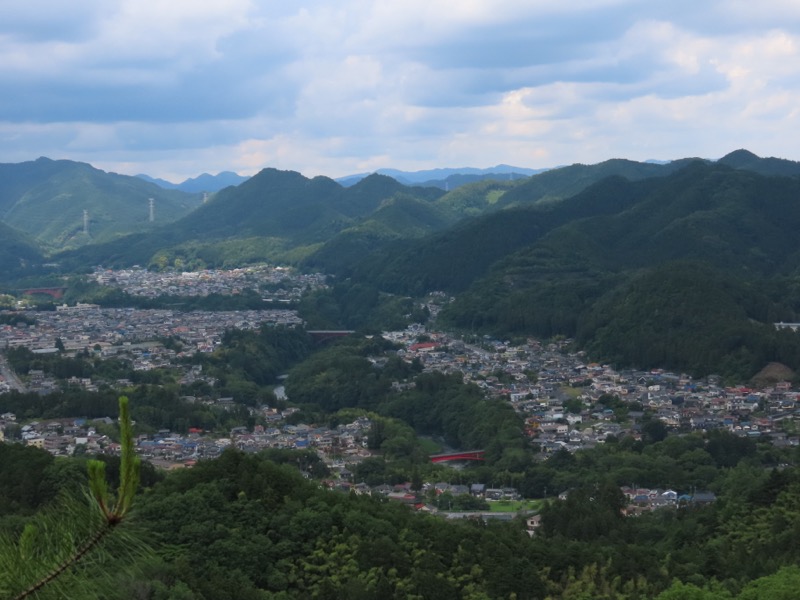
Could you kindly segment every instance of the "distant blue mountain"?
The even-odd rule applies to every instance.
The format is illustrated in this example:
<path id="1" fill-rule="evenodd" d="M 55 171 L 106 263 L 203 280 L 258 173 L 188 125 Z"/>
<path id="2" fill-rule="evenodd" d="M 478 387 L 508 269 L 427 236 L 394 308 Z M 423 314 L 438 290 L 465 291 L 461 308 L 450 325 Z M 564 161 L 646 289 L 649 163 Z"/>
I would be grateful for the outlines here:
<path id="1" fill-rule="evenodd" d="M 441 168 L 411 172 L 392 169 L 378 169 L 376 173 L 389 176 L 403 184 L 412 186 L 417 185 L 453 189 L 461 185 L 487 179 L 518 179 L 531 176 L 545 171 L 549 169 L 531 169 L 503 164 L 484 169 L 467 167 L 459 168 Z M 345 187 L 353 185 L 371 173 L 363 173 L 343 177 L 335 180 Z"/>
<path id="2" fill-rule="evenodd" d="M 190 193 L 208 192 L 213 193 L 230 186 L 237 186 L 250 178 L 228 171 L 223 171 L 216 175 L 212 175 L 204 173 L 197 177 L 188 179 L 181 183 L 177 184 L 158 178 L 153 178 L 142 173 L 136 176 L 140 178 L 155 184 L 165 189 L 175 189 Z"/>

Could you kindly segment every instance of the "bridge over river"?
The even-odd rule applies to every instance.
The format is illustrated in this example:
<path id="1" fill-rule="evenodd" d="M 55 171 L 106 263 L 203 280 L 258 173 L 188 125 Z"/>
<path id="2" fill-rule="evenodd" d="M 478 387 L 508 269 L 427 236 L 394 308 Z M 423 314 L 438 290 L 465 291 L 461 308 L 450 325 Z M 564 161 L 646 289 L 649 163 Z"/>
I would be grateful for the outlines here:
<path id="1" fill-rule="evenodd" d="M 446 462 L 449 461 L 464 460 L 481 461 L 485 460 L 484 456 L 485 452 L 484 450 L 471 450 L 467 451 L 463 451 L 440 454 L 432 455 L 429 457 L 432 463 Z"/>

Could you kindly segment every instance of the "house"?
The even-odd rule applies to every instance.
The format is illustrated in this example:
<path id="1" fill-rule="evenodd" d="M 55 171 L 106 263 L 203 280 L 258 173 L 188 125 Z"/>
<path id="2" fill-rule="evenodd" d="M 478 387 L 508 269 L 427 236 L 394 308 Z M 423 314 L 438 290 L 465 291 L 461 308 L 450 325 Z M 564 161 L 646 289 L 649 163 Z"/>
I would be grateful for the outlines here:
<path id="1" fill-rule="evenodd" d="M 528 534 L 532 537 L 535 535 L 536 531 L 541 525 L 541 515 L 537 515 L 529 516 L 526 520 L 526 530 Z"/>
<path id="2" fill-rule="evenodd" d="M 678 497 L 678 493 L 674 490 L 668 489 L 661 493 L 660 497 L 673 503 L 677 502 Z"/>
<path id="3" fill-rule="evenodd" d="M 691 502 L 698 504 L 707 504 L 712 503 L 716 501 L 716 496 L 713 492 L 707 491 L 697 492 L 691 497 Z"/>
<path id="4" fill-rule="evenodd" d="M 470 485 L 470 494 L 477 497 L 483 497 L 485 492 L 485 484 L 479 483 L 475 483 Z"/>
<path id="5" fill-rule="evenodd" d="M 500 500 L 504 498 L 504 493 L 502 489 L 489 488 L 491 489 L 486 489 L 484 495 L 485 499 L 490 500 Z"/>
<path id="6" fill-rule="evenodd" d="M 407 505 L 412 505 L 416 503 L 416 498 L 415 494 L 406 492 L 392 492 L 387 495 L 387 498 L 390 500 L 397 501 Z"/>

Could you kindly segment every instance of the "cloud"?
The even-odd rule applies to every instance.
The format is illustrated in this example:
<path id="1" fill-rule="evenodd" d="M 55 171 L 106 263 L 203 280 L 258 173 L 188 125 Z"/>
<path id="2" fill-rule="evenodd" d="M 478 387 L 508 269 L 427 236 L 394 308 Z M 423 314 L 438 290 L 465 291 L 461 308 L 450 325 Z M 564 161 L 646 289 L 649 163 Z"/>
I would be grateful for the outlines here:
<path id="1" fill-rule="evenodd" d="M 116 170 L 180 178 L 227 169 L 251 173 L 266 165 L 337 176 L 379 167 L 414 168 L 457 165 L 486 166 L 502 162 L 537 167 L 574 162 L 597 162 L 613 155 L 639 159 L 693 155 L 718 156 L 738 147 L 800 159 L 786 133 L 797 127 L 800 5 L 790 0 L 645 3 L 632 0 L 576 0 L 568 4 L 539 0 L 409 0 L 403 3 L 349 0 L 334 3 L 312 0 L 300 5 L 249 0 L 77 0 L 69 5 L 50 0 L 30 0 L 0 5 L 0 103 L 0 161 L 14 162 L 42 155 L 87 161 Z"/>

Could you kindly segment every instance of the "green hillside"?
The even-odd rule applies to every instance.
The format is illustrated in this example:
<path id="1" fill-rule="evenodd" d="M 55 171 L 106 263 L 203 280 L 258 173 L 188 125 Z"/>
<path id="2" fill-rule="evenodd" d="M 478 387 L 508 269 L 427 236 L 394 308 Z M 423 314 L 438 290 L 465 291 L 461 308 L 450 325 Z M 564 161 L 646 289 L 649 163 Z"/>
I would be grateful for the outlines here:
<path id="1" fill-rule="evenodd" d="M 5 281 L 13 277 L 17 277 L 25 274 L 43 261 L 42 255 L 34 243 L 23 234 L 0 222 L 0 280 Z"/>
<path id="2" fill-rule="evenodd" d="M 344 273 L 360 260 L 398 240 L 408 240 L 422 237 L 427 234 L 444 229 L 453 223 L 455 219 L 432 203 L 404 194 L 399 194 L 387 200 L 367 218 L 342 231 L 311 254 L 303 263 L 307 267 L 331 272 Z"/>
<path id="3" fill-rule="evenodd" d="M 744 149 L 740 149 L 732 152 L 720 159 L 718 163 L 738 169 L 749 170 L 764 175 L 773 176 L 771 175 L 794 177 L 800 176 L 800 163 L 794 161 L 772 157 L 762 158 Z"/>
<path id="4" fill-rule="evenodd" d="M 559 204 L 553 214 L 574 209 L 577 218 L 552 228 L 530 245 L 493 263 L 488 270 L 476 271 L 474 283 L 442 316 L 453 326 L 486 329 L 501 334 L 575 335 L 599 359 L 650 367 L 666 365 L 699 373 L 717 372 L 750 376 L 771 360 L 786 362 L 793 368 L 800 366 L 797 341 L 779 336 L 771 324 L 777 320 L 791 321 L 797 319 L 800 298 L 794 290 L 800 261 L 793 239 L 800 224 L 800 180 L 772 177 L 697 162 L 668 177 L 637 182 L 609 180 Z M 537 211 L 515 211 L 521 228 L 543 223 Z M 586 206 L 607 207 L 607 212 L 586 216 Z M 421 280 L 432 271 L 418 273 Z"/>
<path id="5" fill-rule="evenodd" d="M 41 158 L 31 162 L 0 165 L 0 214 L 3 222 L 24 232 L 49 249 L 56 250 L 109 240 L 128 233 L 151 230 L 158 225 L 173 221 L 189 213 L 201 203 L 202 197 L 173 190 L 166 190 L 138 178 L 103 172 L 85 163 Z M 154 198 L 154 223 L 149 222 L 149 198 Z M 84 210 L 88 216 L 87 233 L 84 229 Z"/>
<path id="6" fill-rule="evenodd" d="M 149 233 L 88 247 L 59 256 L 65 265 L 96 264 L 150 264 L 153 260 L 172 262 L 178 260 L 185 264 L 219 265 L 268 260 L 298 262 L 311 254 L 342 231 L 360 223 L 382 207 L 383 203 L 400 193 L 423 202 L 432 202 L 443 194 L 441 190 L 403 186 L 387 176 L 373 175 L 346 189 L 327 177 L 307 178 L 296 172 L 265 169 L 239 186 L 225 189 L 183 219 Z M 440 218 L 422 217 L 423 221 Z M 409 204 L 409 216 L 414 210 Z"/>
<path id="7" fill-rule="evenodd" d="M 522 185 L 528 179 L 518 179 L 513 181 L 486 180 L 462 186 L 448 193 L 437 201 L 438 205 L 456 215 L 466 217 L 479 216 L 498 207 L 498 202 L 503 195 L 515 187 Z"/>
<path id="8" fill-rule="evenodd" d="M 472 282 L 486 274 L 489 268 L 499 260 L 534 243 L 552 230 L 575 220 L 606 214 L 614 214 L 636 202 L 638 186 L 618 177 L 611 177 L 595 185 L 595 193 L 583 194 L 564 202 L 536 205 L 493 212 L 482 217 L 462 221 L 450 229 L 428 237 L 417 243 L 392 246 L 365 258 L 355 270 L 361 278 L 377 282 L 381 287 L 396 293 L 420 294 L 432 290 L 459 292 L 465 290 Z"/>
<path id="9" fill-rule="evenodd" d="M 515 206 L 522 206 L 536 203 L 558 201 L 576 195 L 591 185 L 611 176 L 620 176 L 632 182 L 653 177 L 662 177 L 681 169 L 694 159 L 684 159 L 663 164 L 644 163 L 621 159 L 612 159 L 593 165 L 577 164 L 552 170 L 533 176 L 511 190 L 498 201 L 497 208 L 505 208 Z"/>

